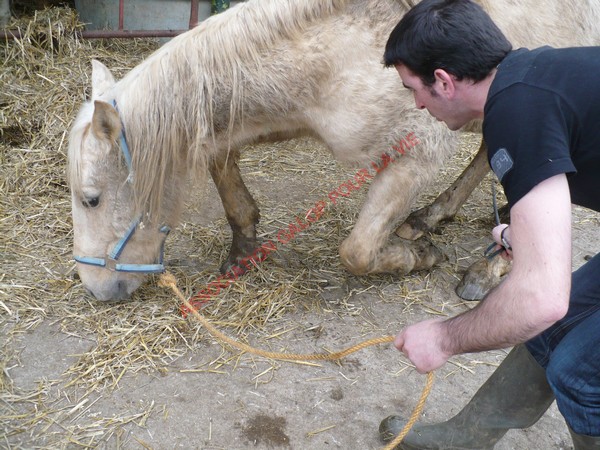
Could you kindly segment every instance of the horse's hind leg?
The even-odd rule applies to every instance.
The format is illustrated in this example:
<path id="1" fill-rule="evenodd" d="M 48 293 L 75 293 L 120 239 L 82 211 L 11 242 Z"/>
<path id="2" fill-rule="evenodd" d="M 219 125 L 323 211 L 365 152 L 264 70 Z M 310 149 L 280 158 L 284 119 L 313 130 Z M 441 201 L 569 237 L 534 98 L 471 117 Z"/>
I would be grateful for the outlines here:
<path id="1" fill-rule="evenodd" d="M 425 233 L 433 231 L 441 222 L 452 219 L 473 191 L 483 179 L 489 170 L 489 165 L 487 159 L 487 148 L 483 140 L 478 152 L 469 165 L 452 185 L 444 192 L 430 205 L 411 213 L 405 222 L 397 228 L 396 234 L 402 238 L 413 240 L 422 237 Z"/>
<path id="2" fill-rule="evenodd" d="M 228 258 L 222 265 L 220 270 L 224 273 L 230 270 L 233 266 L 237 266 L 241 259 L 252 254 L 258 246 L 258 242 L 256 238 L 256 229 L 260 216 L 257 205 L 244 183 L 238 166 L 239 152 L 230 151 L 230 153 L 214 159 L 210 166 L 210 172 L 217 189 L 225 210 L 226 216 L 232 230 L 233 238 Z M 245 266 L 239 265 L 238 273 L 245 270 Z"/>

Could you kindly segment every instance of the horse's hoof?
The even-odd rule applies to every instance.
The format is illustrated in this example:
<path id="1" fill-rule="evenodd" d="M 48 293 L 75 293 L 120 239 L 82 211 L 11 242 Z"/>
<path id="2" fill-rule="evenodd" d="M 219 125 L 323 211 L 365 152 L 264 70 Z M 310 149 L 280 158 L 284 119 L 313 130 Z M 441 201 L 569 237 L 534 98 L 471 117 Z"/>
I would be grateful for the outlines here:
<path id="1" fill-rule="evenodd" d="M 471 265 L 465 273 L 462 279 L 455 289 L 456 294 L 461 298 L 468 301 L 478 301 L 483 299 L 489 291 L 499 284 L 501 277 L 509 271 L 510 267 L 510 263 L 497 256 L 491 260 L 484 258 Z"/>
<path id="2" fill-rule="evenodd" d="M 413 213 L 407 218 L 405 222 L 396 229 L 395 234 L 400 237 L 407 240 L 416 240 L 421 237 L 427 232 L 433 231 L 431 227 L 427 224 L 423 218 L 427 216 L 423 208 Z"/>
<path id="3" fill-rule="evenodd" d="M 268 257 L 270 251 L 260 246 L 257 242 L 254 242 L 249 245 L 245 246 L 245 251 L 230 252 L 229 256 L 221 266 L 220 271 L 224 274 L 228 272 L 234 273 L 237 276 L 245 274 L 245 273 L 261 263 Z"/>
<path id="4" fill-rule="evenodd" d="M 482 300 L 490 289 L 485 286 L 480 286 L 477 282 L 473 282 L 465 281 L 464 277 L 455 289 L 455 293 L 462 299 L 468 301 L 478 301 Z"/>
<path id="5" fill-rule="evenodd" d="M 413 251 L 415 255 L 415 265 L 412 270 L 427 270 L 448 259 L 447 257 L 441 250 L 426 239 L 422 239 L 413 243 Z"/>
<path id="6" fill-rule="evenodd" d="M 400 237 L 407 240 L 416 240 L 424 235 L 424 231 L 415 226 L 411 223 L 405 222 L 396 229 L 395 234 Z"/>
<path id="7" fill-rule="evenodd" d="M 248 271 L 245 266 L 240 264 L 238 259 L 234 260 L 233 262 L 228 259 L 222 264 L 220 268 L 220 272 L 225 275 L 225 274 L 230 273 L 235 274 L 236 277 L 244 274 Z"/>

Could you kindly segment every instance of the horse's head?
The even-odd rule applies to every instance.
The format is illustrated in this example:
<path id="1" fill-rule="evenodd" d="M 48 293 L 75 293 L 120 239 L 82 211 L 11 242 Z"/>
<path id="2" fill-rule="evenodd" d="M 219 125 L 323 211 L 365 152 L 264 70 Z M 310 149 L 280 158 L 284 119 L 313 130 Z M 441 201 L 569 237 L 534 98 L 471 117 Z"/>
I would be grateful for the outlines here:
<path id="1" fill-rule="evenodd" d="M 74 230 L 74 252 L 78 272 L 85 287 L 99 300 L 117 300 L 127 298 L 143 281 L 146 273 L 162 272 L 162 247 L 167 229 L 144 219 L 134 197 L 133 173 L 131 158 L 115 99 L 115 80 L 107 68 L 94 60 L 92 75 L 92 99 L 82 107 L 71 131 L 69 147 L 69 175 L 72 198 L 72 214 Z"/>

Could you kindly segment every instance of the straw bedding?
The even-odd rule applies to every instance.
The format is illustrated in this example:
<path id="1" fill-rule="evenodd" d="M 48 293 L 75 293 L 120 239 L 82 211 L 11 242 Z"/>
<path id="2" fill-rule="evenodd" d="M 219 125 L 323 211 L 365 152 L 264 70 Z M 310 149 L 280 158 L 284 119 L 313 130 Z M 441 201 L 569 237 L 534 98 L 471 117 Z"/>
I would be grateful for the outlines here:
<path id="1" fill-rule="evenodd" d="M 86 295 L 75 274 L 71 251 L 70 195 L 65 177 L 67 135 L 80 103 L 90 94 L 90 59 L 97 58 L 111 68 L 117 79 L 157 47 L 155 40 L 89 41 L 77 39 L 75 31 L 82 28 L 73 9 L 51 8 L 14 22 L 10 27 L 20 29 L 23 38 L 0 43 L 0 191 L 0 252 L 0 332 L 3 342 L 0 352 L 0 429 L 6 430 L 6 440 L 23 433 L 49 447 L 91 446 L 114 435 L 120 427 L 132 422 L 142 426 L 151 414 L 157 413 L 150 404 L 143 412 L 78 421 L 90 406 L 85 399 L 89 393 L 115 389 L 122 378 L 139 373 L 165 373 L 173 361 L 206 345 L 208 337 L 191 318 L 183 318 L 172 294 L 150 280 L 126 303 L 98 303 Z M 330 208 L 316 223 L 226 290 L 210 300 L 202 312 L 235 337 L 268 347 L 271 338 L 283 336 L 295 327 L 286 320 L 291 314 L 308 311 L 315 317 L 329 318 L 364 315 L 366 326 L 350 332 L 357 337 L 382 334 L 376 318 L 356 298 L 366 295 L 392 308 L 417 309 L 432 314 L 447 314 L 448 305 L 431 302 L 431 289 L 437 285 L 451 290 L 460 272 L 487 241 L 484 237 L 491 222 L 489 188 L 487 182 L 443 234 L 430 236 L 450 257 L 436 272 L 411 275 L 400 281 L 391 276 L 360 278 L 349 275 L 340 265 L 337 247 L 350 230 L 364 195 L 364 190 Z M 308 139 L 247 148 L 241 163 L 245 178 L 261 206 L 260 237 L 274 240 L 278 232 L 356 172 L 339 166 L 318 143 Z M 230 235 L 213 187 L 200 186 L 190 201 L 181 225 L 167 240 L 166 263 L 186 294 L 192 295 L 218 275 L 217 268 L 225 257 Z M 46 323 L 57 324 L 66 335 L 81 337 L 94 343 L 57 379 L 47 379 L 28 390 L 16 387 L 10 370 L 19 364 L 19 345 L 24 335 Z M 478 145 L 477 135 L 467 135 L 449 170 L 440 175 L 440 183 L 420 200 L 427 203 L 458 174 Z M 240 355 L 225 352 L 201 370 L 218 373 L 224 366 L 237 365 Z M 467 307 L 454 298 L 454 309 Z M 318 324 L 304 329 L 318 331 Z"/>

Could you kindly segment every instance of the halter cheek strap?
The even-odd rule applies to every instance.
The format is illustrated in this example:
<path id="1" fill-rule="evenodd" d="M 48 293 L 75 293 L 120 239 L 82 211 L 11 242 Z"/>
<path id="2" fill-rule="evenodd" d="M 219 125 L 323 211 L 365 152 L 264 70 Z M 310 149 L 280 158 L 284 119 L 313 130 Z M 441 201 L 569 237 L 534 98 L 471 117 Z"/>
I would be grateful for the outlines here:
<path id="1" fill-rule="evenodd" d="M 74 255 L 74 260 L 80 263 L 108 269 L 112 271 L 144 274 L 157 273 L 163 273 L 165 269 L 163 262 L 164 252 L 164 244 L 171 229 L 166 225 L 159 227 L 160 232 L 166 234 L 161 243 L 158 262 L 154 264 L 118 263 L 118 260 L 127 244 L 140 224 L 142 218 L 139 217 L 132 222 L 124 235 L 117 243 L 109 254 L 104 258 Z M 133 173 L 131 154 L 127 142 L 123 125 L 122 124 L 119 140 L 121 150 L 129 171 L 128 182 L 131 182 Z M 112 100 L 112 105 L 118 111 L 116 100 Z"/>
<path id="2" fill-rule="evenodd" d="M 163 261 L 164 255 L 164 245 L 170 230 L 169 226 L 164 225 L 158 230 L 166 235 L 161 244 L 158 261 L 157 263 L 153 264 L 119 263 L 118 261 L 126 245 L 139 225 L 140 221 L 139 218 L 132 222 L 124 236 L 120 239 L 106 258 L 102 258 L 82 256 L 74 256 L 75 261 L 83 264 L 106 268 L 112 271 L 134 273 L 142 273 L 146 274 L 155 273 L 163 273 L 165 269 Z"/>

